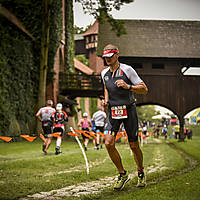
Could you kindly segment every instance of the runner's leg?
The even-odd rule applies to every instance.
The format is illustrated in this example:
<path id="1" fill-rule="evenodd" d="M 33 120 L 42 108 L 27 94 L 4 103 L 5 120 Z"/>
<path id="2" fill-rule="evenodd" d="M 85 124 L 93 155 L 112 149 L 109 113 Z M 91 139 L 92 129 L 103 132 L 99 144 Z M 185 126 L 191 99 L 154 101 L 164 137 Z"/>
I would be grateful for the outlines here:
<path id="1" fill-rule="evenodd" d="M 122 164 L 121 158 L 115 146 L 115 137 L 111 135 L 106 135 L 105 138 L 105 145 L 109 155 L 112 161 L 115 165 L 117 168 L 119 172 L 120 173 L 124 173 L 125 171 Z"/>
<path id="2" fill-rule="evenodd" d="M 142 170 L 143 168 L 143 155 L 141 150 L 139 146 L 139 142 L 138 141 L 136 142 L 129 142 L 130 147 L 134 155 L 134 159 L 139 170 Z"/>

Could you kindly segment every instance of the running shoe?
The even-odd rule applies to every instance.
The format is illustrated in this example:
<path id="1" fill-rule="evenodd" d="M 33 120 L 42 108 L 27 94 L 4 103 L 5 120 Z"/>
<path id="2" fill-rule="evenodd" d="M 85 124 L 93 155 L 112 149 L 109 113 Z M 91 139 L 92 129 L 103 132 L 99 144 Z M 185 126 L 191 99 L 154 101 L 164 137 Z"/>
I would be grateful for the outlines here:
<path id="1" fill-rule="evenodd" d="M 47 145 L 43 144 L 42 150 L 45 154 L 45 150 L 46 146 Z"/>
<path id="2" fill-rule="evenodd" d="M 137 187 L 145 187 L 146 185 L 146 177 L 144 172 L 142 173 L 138 173 L 138 182 L 136 186 Z"/>
<path id="3" fill-rule="evenodd" d="M 114 190 L 122 190 L 127 182 L 130 180 L 128 176 L 128 175 L 127 171 L 125 175 L 119 174 L 121 175 L 119 175 L 117 180 L 115 184 L 114 185 Z"/>
<path id="4" fill-rule="evenodd" d="M 60 148 L 55 148 L 56 152 L 54 153 L 57 155 L 62 153 L 60 150 Z"/>

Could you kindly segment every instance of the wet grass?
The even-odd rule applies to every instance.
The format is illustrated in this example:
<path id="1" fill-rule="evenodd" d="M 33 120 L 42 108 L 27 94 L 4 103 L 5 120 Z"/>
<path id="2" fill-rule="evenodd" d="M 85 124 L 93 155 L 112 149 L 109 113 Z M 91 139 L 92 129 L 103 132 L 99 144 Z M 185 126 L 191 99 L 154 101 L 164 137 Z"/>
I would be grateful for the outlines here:
<path id="1" fill-rule="evenodd" d="M 40 192 L 49 191 L 84 182 L 88 182 L 109 176 L 113 176 L 118 173 L 109 158 L 105 149 L 94 151 L 91 141 L 86 155 L 91 166 L 89 175 L 86 174 L 86 170 L 84 158 L 76 141 L 64 141 L 62 145 L 63 154 L 57 156 L 54 154 L 55 144 L 55 140 L 50 147 L 48 155 L 44 155 L 41 151 L 42 142 L 38 139 L 32 143 L 28 142 L 4 143 L 0 143 L 0 199 L 16 199 Z M 176 175 L 175 172 L 180 171 L 188 164 L 179 152 L 164 142 L 159 144 L 155 143 L 152 139 L 150 143 L 143 146 L 142 149 L 144 153 L 144 163 L 146 168 L 150 170 L 156 169 L 156 172 L 148 174 L 148 187 L 140 190 L 135 189 L 136 179 L 130 181 L 122 192 L 114 192 L 111 187 L 100 193 L 95 195 L 83 196 L 77 198 L 73 197 L 66 197 L 66 199 L 142 199 L 173 199 L 172 196 L 176 199 L 180 199 L 180 189 L 184 187 L 185 195 L 188 198 L 190 190 L 194 196 L 198 194 L 196 190 L 200 182 L 198 178 L 199 168 L 181 175 Z M 127 144 L 116 144 L 122 157 L 125 168 L 131 173 L 136 172 L 136 166 Z M 199 146 L 200 142 L 200 138 L 195 138 L 191 141 L 180 143 L 173 141 L 174 145 L 186 151 L 191 155 L 200 160 Z M 163 180 L 160 178 L 174 173 L 176 177 L 166 178 Z M 161 181 L 158 183 L 159 177 Z"/>

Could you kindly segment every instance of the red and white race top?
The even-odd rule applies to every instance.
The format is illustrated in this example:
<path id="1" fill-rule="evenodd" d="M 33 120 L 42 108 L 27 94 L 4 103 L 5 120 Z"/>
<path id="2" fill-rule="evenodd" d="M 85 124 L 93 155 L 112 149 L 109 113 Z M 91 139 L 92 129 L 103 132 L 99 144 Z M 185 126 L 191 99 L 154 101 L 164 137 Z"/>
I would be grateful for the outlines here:
<path id="1" fill-rule="evenodd" d="M 35 115 L 40 115 L 43 122 L 44 121 L 50 121 L 51 119 L 50 118 L 53 112 L 55 112 L 55 109 L 49 106 L 45 107 L 43 107 L 39 109 L 38 113 Z"/>

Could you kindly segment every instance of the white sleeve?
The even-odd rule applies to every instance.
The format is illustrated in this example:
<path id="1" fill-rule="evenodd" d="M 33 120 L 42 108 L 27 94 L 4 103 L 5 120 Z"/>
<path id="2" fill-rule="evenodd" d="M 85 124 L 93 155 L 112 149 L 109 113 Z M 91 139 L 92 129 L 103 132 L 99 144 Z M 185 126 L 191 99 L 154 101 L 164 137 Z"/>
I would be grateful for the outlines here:
<path id="1" fill-rule="evenodd" d="M 128 78 L 133 84 L 133 85 L 137 85 L 142 82 L 143 82 L 141 78 L 139 77 L 137 73 L 131 66 L 127 65 L 121 65 L 122 69 L 126 74 Z"/>

